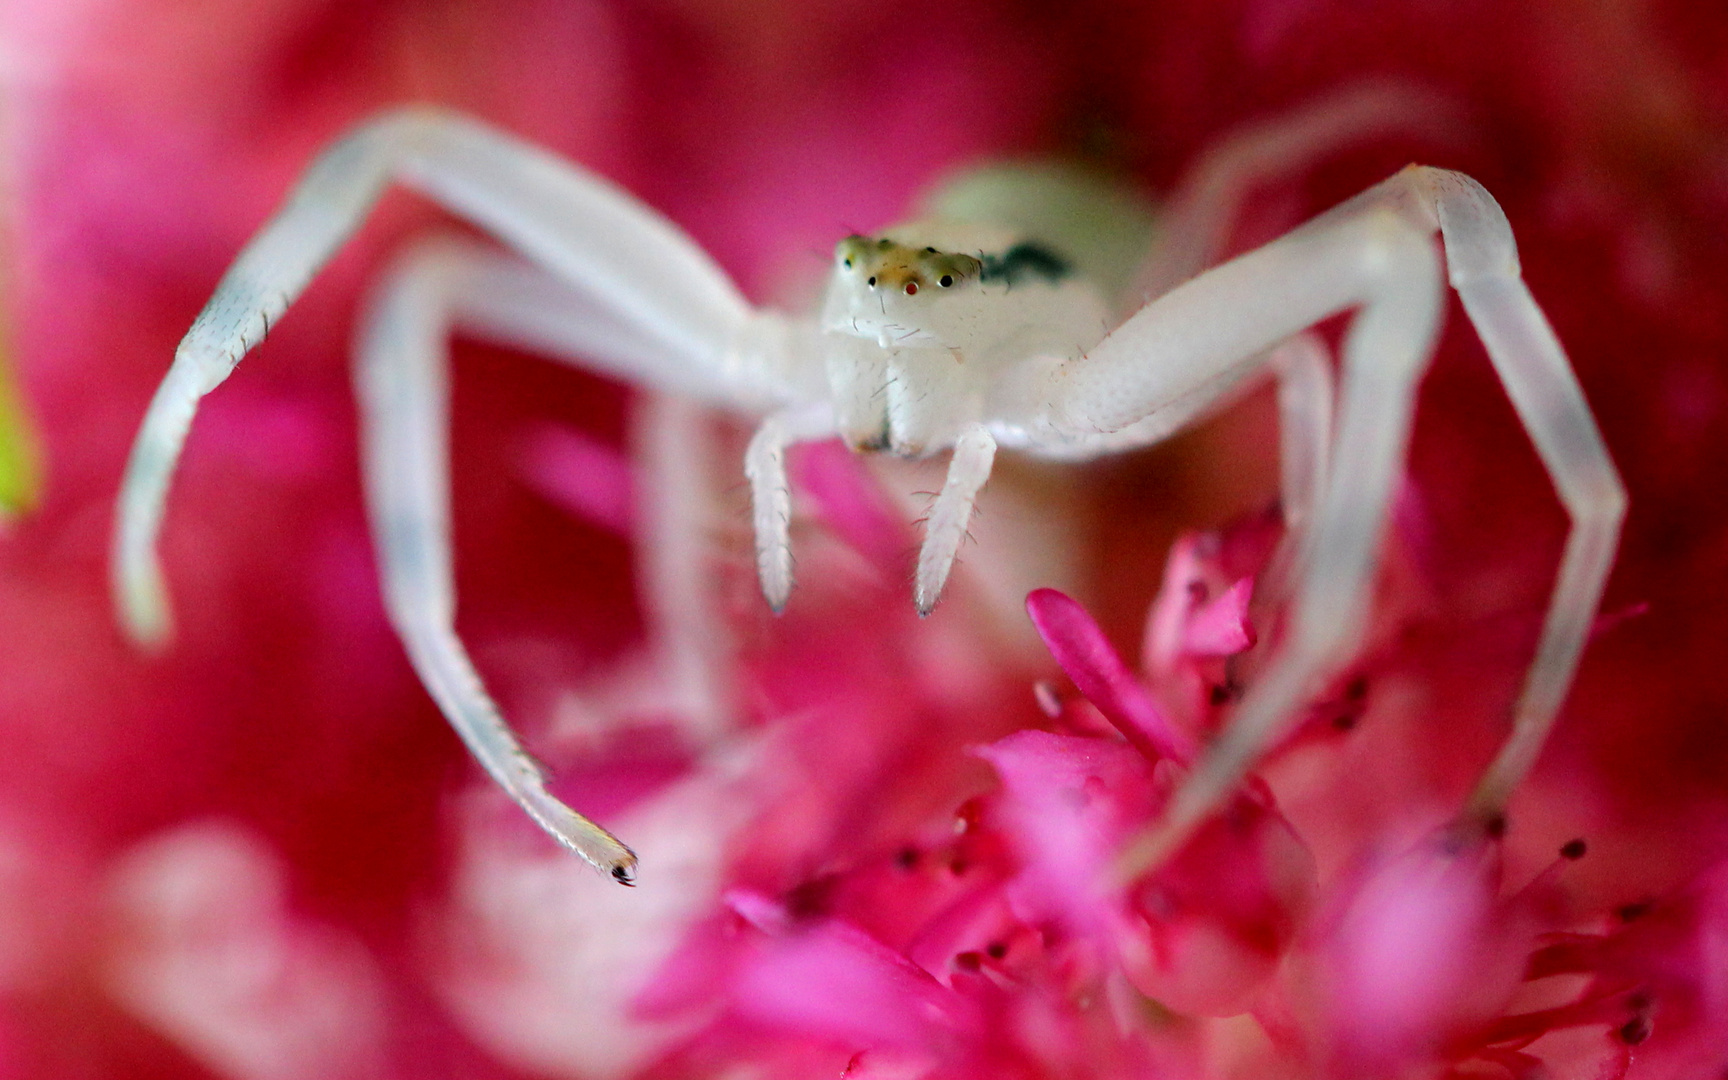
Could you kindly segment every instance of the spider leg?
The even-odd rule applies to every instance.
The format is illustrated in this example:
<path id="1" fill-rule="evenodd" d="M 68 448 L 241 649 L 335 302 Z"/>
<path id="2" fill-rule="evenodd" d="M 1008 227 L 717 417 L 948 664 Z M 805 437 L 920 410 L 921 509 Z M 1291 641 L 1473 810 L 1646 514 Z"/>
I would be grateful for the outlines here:
<path id="1" fill-rule="evenodd" d="M 1460 174 L 1412 167 L 1401 174 L 1403 182 L 1433 210 L 1444 237 L 1451 280 L 1572 522 L 1533 662 L 1516 705 L 1511 734 L 1473 792 L 1466 813 L 1483 822 L 1501 815 L 1511 794 L 1533 766 L 1574 677 L 1613 562 L 1628 498 L 1563 348 L 1520 275 L 1517 252 L 1509 226 L 1499 206 L 1479 184 Z"/>
<path id="2" fill-rule="evenodd" d="M 790 538 L 791 492 L 785 462 L 786 449 L 793 444 L 823 439 L 837 433 L 831 407 L 825 404 L 790 407 L 766 418 L 751 439 L 745 454 L 745 472 L 751 487 L 758 574 L 765 599 L 776 613 L 783 610 L 792 589 L 793 573 Z"/>
<path id="3" fill-rule="evenodd" d="M 1277 346 L 1267 362 L 1277 375 L 1277 402 L 1280 426 L 1281 505 L 1285 527 L 1293 548 L 1299 548 L 1323 495 L 1330 458 L 1335 390 L 1329 353 L 1324 343 L 1315 335 L 1304 332 Z"/>
<path id="4" fill-rule="evenodd" d="M 1187 318 L 1215 320 L 1239 315 L 1240 298 L 1271 294 L 1279 298 L 1257 322 L 1294 317 L 1310 323 L 1342 309 L 1361 305 L 1344 341 L 1342 409 L 1332 469 L 1313 518 L 1297 571 L 1289 634 L 1214 744 L 1172 798 L 1160 823 L 1128 845 L 1117 866 L 1123 877 L 1132 877 L 1161 862 L 1233 791 L 1264 750 L 1280 736 L 1305 696 L 1358 642 L 1378 544 L 1397 471 L 1406 447 L 1417 383 L 1430 354 L 1438 321 L 1441 281 L 1436 253 L 1424 234 L 1382 208 L 1324 221 L 1232 262 L 1166 295 L 1174 309 L 1194 305 Z M 1183 344 L 1215 347 L 1242 330 L 1228 330 L 1220 336 L 1202 331 Z M 1270 343 L 1258 340 L 1228 351 L 1254 353 Z M 1226 272 L 1243 278 L 1197 290 Z M 1293 329 L 1286 324 L 1261 329 L 1283 338 Z M 1299 283 L 1290 277 L 1302 273 L 1326 280 Z"/>
<path id="5" fill-rule="evenodd" d="M 1466 825 L 1482 829 L 1501 819 L 1510 796 L 1534 765 L 1572 682 L 1615 555 L 1627 503 L 1626 494 L 1565 351 L 1522 278 L 1515 240 L 1502 208 L 1480 184 L 1461 173 L 1414 165 L 1322 217 L 1391 208 L 1431 233 L 1438 230 L 1444 243 L 1448 276 L 1550 478 L 1571 525 L 1533 659 L 1515 707 L 1510 734 L 1472 792 L 1463 817 Z"/>
<path id="6" fill-rule="evenodd" d="M 370 305 L 357 348 L 356 383 L 361 409 L 364 472 L 387 609 L 421 680 L 483 768 L 549 833 L 613 878 L 629 884 L 636 859 L 615 837 L 573 811 L 546 790 L 544 773 L 512 734 L 486 690 L 454 628 L 455 601 L 450 532 L 447 338 L 457 324 L 482 336 L 599 367 L 626 363 L 638 349 L 653 351 L 654 344 L 568 288 L 528 263 L 469 242 L 440 241 L 418 245 L 402 258 Z M 650 633 L 673 662 L 674 677 L 704 658 L 680 656 L 679 641 L 665 642 L 655 627 Z M 661 428 L 685 419 L 673 409 L 656 418 Z M 675 601 L 683 607 L 702 606 L 699 592 Z M 670 436 L 665 430 L 650 433 L 647 442 L 665 444 Z M 656 471 L 676 473 L 680 462 L 667 459 Z M 667 614 L 650 605 L 650 620 L 656 624 Z M 691 552 L 676 551 L 658 560 L 667 563 Z M 649 529 L 650 550 L 660 542 Z"/>
<path id="7" fill-rule="evenodd" d="M 977 495 L 990 475 L 997 446 L 996 441 L 983 424 L 969 424 L 959 435 L 954 445 L 944 485 L 928 515 L 925 538 L 920 550 L 915 577 L 915 603 L 920 616 L 928 616 L 939 598 L 966 533 Z"/>
<path id="8" fill-rule="evenodd" d="M 784 325 L 771 317 L 757 317 L 711 258 L 667 221 L 612 184 L 487 126 L 442 111 L 420 108 L 397 111 L 362 126 L 335 144 L 312 165 L 285 205 L 238 257 L 178 347 L 172 366 L 151 403 L 127 468 L 116 525 L 113 576 L 122 622 L 140 642 L 163 642 L 169 634 L 168 607 L 155 552 L 166 492 L 200 398 L 222 382 L 350 235 L 392 181 L 408 185 L 496 236 L 590 297 L 654 350 L 639 350 L 624 367 L 631 377 L 654 379 L 667 365 L 642 366 L 643 351 L 676 360 L 676 389 L 749 408 L 797 396 Z"/>
<path id="9" fill-rule="evenodd" d="M 1471 823 L 1490 824 L 1533 761 L 1571 679 L 1614 552 L 1625 497 L 1565 355 L 1518 274 L 1514 241 L 1501 210 L 1474 180 L 1443 171 L 1414 167 L 1275 241 L 1174 288 L 1124 323 L 1085 358 L 1053 368 L 1044 418 L 1047 439 L 1058 442 L 1128 428 L 1228 381 L 1278 340 L 1344 309 L 1358 308 L 1344 341 L 1343 407 L 1332 463 L 1299 567 L 1289 636 L 1199 767 L 1172 799 L 1164 820 L 1129 845 L 1117 868 L 1127 877 L 1160 863 L 1231 791 L 1285 726 L 1312 684 L 1347 657 L 1360 636 L 1375 552 L 1408 436 L 1417 380 L 1431 353 L 1439 314 L 1439 260 L 1429 237 L 1441 232 L 1449 274 L 1572 518 L 1572 532 L 1511 736 L 1470 800 Z"/>
<path id="10" fill-rule="evenodd" d="M 659 684 L 671 690 L 670 708 L 699 730 L 714 733 L 726 727 L 729 713 L 723 653 L 726 633 L 711 602 L 702 541 L 709 524 L 704 404 L 677 389 L 690 386 L 686 371 L 657 344 L 539 267 L 480 244 L 448 239 L 422 242 L 401 263 L 401 275 L 427 274 L 443 291 L 465 332 L 637 383 L 669 389 L 639 396 L 632 420 L 632 441 L 639 474 L 637 539 L 640 595 Z"/>
<path id="11" fill-rule="evenodd" d="M 1440 309 L 1439 261 L 1429 237 L 1441 232 L 1450 275 L 1574 523 L 1511 736 L 1473 795 L 1467 813 L 1479 825 L 1491 821 L 1533 762 L 1572 676 L 1610 564 L 1624 510 L 1624 494 L 1564 353 L 1520 278 L 1511 231 L 1497 205 L 1473 180 L 1440 170 L 1412 168 L 1274 242 L 1190 281 L 1143 308 L 1083 359 L 1052 370 L 1044 437 L 1057 444 L 1141 423 L 1233 378 L 1278 340 L 1337 312 L 1357 307 L 1344 344 L 1342 413 L 1332 461 L 1300 563 L 1288 638 L 1195 772 L 1173 797 L 1163 821 L 1129 845 L 1117 867 L 1128 878 L 1160 863 L 1232 791 L 1265 748 L 1275 741 L 1315 682 L 1344 660 L 1359 639 L 1376 548 L 1408 437 L 1417 381 L 1431 352 Z"/>
<path id="12" fill-rule="evenodd" d="M 712 448 L 711 417 L 706 407 L 683 395 L 651 394 L 639 401 L 633 420 L 633 443 L 641 482 L 637 489 L 639 599 L 647 621 L 658 683 L 672 690 L 672 706 L 699 738 L 720 736 L 733 721 L 730 634 L 717 604 L 708 549 L 715 516 L 710 493 L 715 489 L 709 468 Z"/>
<path id="13" fill-rule="evenodd" d="M 1378 138 L 1413 135 L 1444 139 L 1467 127 L 1456 105 L 1448 98 L 1418 84 L 1374 78 L 1324 94 L 1300 106 L 1242 127 L 1198 157 L 1160 213 L 1151 249 L 1140 264 L 1131 294 L 1143 300 L 1156 297 L 1214 264 L 1225 249 L 1242 204 L 1265 182 L 1298 176 L 1346 148 Z"/>

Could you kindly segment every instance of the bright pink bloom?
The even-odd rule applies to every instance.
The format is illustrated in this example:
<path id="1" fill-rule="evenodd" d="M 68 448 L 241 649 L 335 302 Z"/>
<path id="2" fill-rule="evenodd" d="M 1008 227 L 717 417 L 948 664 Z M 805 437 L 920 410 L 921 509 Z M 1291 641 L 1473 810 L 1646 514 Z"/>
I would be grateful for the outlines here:
<path id="1" fill-rule="evenodd" d="M 0 1076 L 705 1076 L 717 1074 L 1145 1077 L 1407 1075 L 1677 1078 L 1717 1075 L 1728 1062 L 1724 641 L 1728 639 L 1728 370 L 1728 17 L 1708 3 L 1349 4 L 1318 0 L 1037 5 L 411 0 L 197 4 L 23 0 L 0 14 L 8 318 L 18 379 L 45 440 L 43 505 L 0 544 Z M 1268 515 L 1212 539 L 1172 535 L 1262 509 L 1274 498 L 1270 412 L 1259 398 L 1165 450 L 1021 485 L 1069 559 L 1038 573 L 1084 602 L 1033 601 L 1054 664 L 978 574 L 920 623 L 905 593 L 908 517 L 844 451 L 814 446 L 794 466 L 810 515 L 792 609 L 772 620 L 754 595 L 740 513 L 711 536 L 733 634 L 736 723 L 719 743 L 695 734 L 645 662 L 630 530 L 641 527 L 625 445 L 627 390 L 494 349 L 456 348 L 456 497 L 463 630 L 497 695 L 575 803 L 621 830 L 645 857 L 642 889 L 618 890 L 552 849 L 479 779 L 409 671 L 383 617 L 361 514 L 345 353 L 358 289 L 393 241 L 438 218 L 396 197 L 201 414 L 169 514 L 164 548 L 181 634 L 168 656 L 142 658 L 113 629 L 103 561 L 121 460 L 151 389 L 212 282 L 321 144 L 372 110 L 432 99 L 478 113 L 615 177 L 693 232 L 759 300 L 802 295 L 836 236 L 896 219 L 941 171 L 995 155 L 1085 155 L 1165 193 L 1225 136 L 1372 73 L 1417 84 L 1452 106 L 1255 188 L 1230 247 L 1259 243 L 1416 158 L 1471 171 L 1508 209 L 1528 280 L 1569 350 L 1633 497 L 1607 610 L 1603 621 L 1556 735 L 1495 845 L 1451 851 L 1434 840 L 1501 736 L 1555 567 L 1563 517 L 1455 305 L 1428 380 L 1367 645 L 1240 798 L 1171 864 L 1117 895 L 1097 876 L 1120 840 L 1149 819 L 1277 638 L 1278 591 L 1260 569 L 1280 533 Z M 1589 855 L 1555 864 L 1554 851 L 1582 835 Z M 1004 472 L 983 509 L 1015 502 Z M 1132 665 L 1107 644 L 1143 641 Z"/>

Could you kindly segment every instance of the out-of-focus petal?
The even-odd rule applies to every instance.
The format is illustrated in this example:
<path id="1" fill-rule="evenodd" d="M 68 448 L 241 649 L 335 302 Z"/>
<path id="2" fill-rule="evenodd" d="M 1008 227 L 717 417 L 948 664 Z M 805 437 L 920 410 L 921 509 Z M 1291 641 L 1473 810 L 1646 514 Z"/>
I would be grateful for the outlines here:
<path id="1" fill-rule="evenodd" d="M 1208 600 L 1192 613 L 1187 625 L 1183 646 L 1185 652 L 1193 656 L 1215 658 L 1232 656 L 1252 646 L 1255 641 L 1255 633 L 1247 614 L 1253 588 L 1252 579 L 1243 578 L 1232 585 L 1221 594 Z"/>
<path id="2" fill-rule="evenodd" d="M 570 513 L 623 536 L 632 535 L 636 512 L 633 468 L 627 456 L 576 429 L 546 425 L 524 435 L 519 457 L 524 478 L 545 497 Z"/>
<path id="3" fill-rule="evenodd" d="M 1022 914 L 1030 923 L 1057 917 L 1081 933 L 1103 932 L 1119 899 L 1109 884 L 1108 867 L 1124 835 L 1137 823 L 1149 819 L 1156 803 L 1151 764 L 1126 743 L 1024 730 L 976 751 L 1001 775 L 1005 797 L 1000 810 L 1005 830 L 1014 837 L 1025 865 L 1013 890 L 1024 906 Z"/>
<path id="4" fill-rule="evenodd" d="M 227 822 L 184 826 L 146 841 L 124 856 L 111 887 L 119 940 L 106 974 L 116 996 L 141 1019 L 218 1074 L 242 1080 L 292 1080 L 305 1076 L 356 1077 L 374 1075 L 382 1068 L 388 1035 L 381 972 L 358 940 L 337 929 L 289 912 L 280 859 L 256 836 Z"/>
<path id="5" fill-rule="evenodd" d="M 825 920 L 810 926 L 779 926 L 736 974 L 731 1007 L 741 1018 L 868 1050 L 895 1050 L 935 1054 L 960 1033 L 976 1025 L 961 997 L 862 931 L 837 920 Z"/>
<path id="6" fill-rule="evenodd" d="M 1027 596 L 1027 609 L 1035 627 L 1058 663 L 1079 689 L 1128 739 L 1144 746 L 1151 754 L 1185 766 L 1192 761 L 1197 750 L 1193 738 L 1174 723 L 1131 674 L 1099 628 L 1081 605 L 1054 589 L 1038 589 Z"/>
<path id="7" fill-rule="evenodd" d="M 1491 1016 L 1504 1006 L 1523 973 L 1525 952 L 1498 937 L 1503 931 L 1494 921 L 1499 854 L 1493 845 L 1455 846 L 1432 840 L 1364 869 L 1338 899 L 1338 909 L 1328 917 L 1321 950 L 1332 1052 L 1353 1068 L 1400 1070 L 1440 1052 L 1446 1034 Z"/>

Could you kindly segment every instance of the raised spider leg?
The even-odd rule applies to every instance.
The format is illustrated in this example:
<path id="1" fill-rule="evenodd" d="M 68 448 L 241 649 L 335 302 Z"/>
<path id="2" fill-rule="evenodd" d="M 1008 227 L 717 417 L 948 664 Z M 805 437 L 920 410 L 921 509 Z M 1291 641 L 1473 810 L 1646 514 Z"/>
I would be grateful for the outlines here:
<path id="1" fill-rule="evenodd" d="M 236 260 L 176 351 L 172 367 L 152 401 L 130 459 L 120 498 L 112 576 L 123 623 L 138 641 L 161 642 L 169 635 L 169 612 L 155 551 L 168 486 L 199 399 L 220 384 L 356 228 L 392 180 L 407 184 L 493 234 L 586 294 L 645 342 L 653 342 L 662 361 L 646 369 L 629 364 L 631 377 L 675 379 L 673 389 L 747 407 L 794 396 L 780 327 L 753 315 L 734 286 L 703 251 L 665 220 L 621 190 L 547 153 L 476 122 L 433 109 L 407 109 L 365 124 L 335 144 L 312 165 L 286 204 Z"/>
<path id="2" fill-rule="evenodd" d="M 785 462 L 786 449 L 797 443 L 820 440 L 837 433 L 831 407 L 824 404 L 795 406 L 768 416 L 753 435 L 745 454 L 745 472 L 751 487 L 753 520 L 759 580 L 766 600 L 776 614 L 784 609 L 794 581 L 790 539 L 791 493 Z"/>
<path id="3" fill-rule="evenodd" d="M 1449 272 L 1574 523 L 1511 736 L 1469 801 L 1468 820 L 1480 826 L 1494 819 L 1534 760 L 1573 674 L 1612 558 L 1625 496 L 1563 351 L 1519 277 L 1514 241 L 1502 212 L 1480 185 L 1459 174 L 1414 167 L 1275 242 L 1174 289 L 1123 325 L 1082 362 L 1059 372 L 1058 431 L 1123 428 L 1166 402 L 1181 402 L 1295 327 L 1359 305 L 1345 342 L 1343 409 L 1333 464 L 1303 557 L 1288 640 L 1198 768 L 1173 798 L 1163 820 L 1128 846 L 1117 867 L 1126 879 L 1160 863 L 1232 791 L 1259 755 L 1277 738 L 1314 682 L 1347 657 L 1360 635 L 1368 585 L 1397 467 L 1406 446 L 1417 380 L 1431 350 L 1439 309 L 1438 259 L 1428 238 L 1438 228 L 1445 242 Z M 1245 297 L 1262 305 L 1244 314 Z"/>
<path id="4" fill-rule="evenodd" d="M 1447 98 L 1419 85 L 1387 80 L 1371 80 L 1322 95 L 1301 106 L 1242 128 L 1207 151 L 1186 174 L 1159 216 L 1159 228 L 1135 278 L 1133 295 L 1143 300 L 1157 297 L 1213 264 L 1222 251 L 1244 201 L 1266 182 L 1297 175 L 1353 144 L 1400 133 L 1444 139 L 1467 126 L 1455 105 Z"/>
<path id="5" fill-rule="evenodd" d="M 463 282 L 464 319 L 508 340 L 570 354 L 625 377 L 746 408 L 793 395 L 784 379 L 791 327 L 773 316 L 755 315 L 709 258 L 670 224 L 607 183 L 482 125 L 435 111 L 410 110 L 370 123 L 337 144 L 314 164 L 285 207 L 241 255 L 189 332 L 145 420 L 122 493 L 114 569 L 126 624 L 143 639 L 167 632 L 166 610 L 153 550 L 166 488 L 198 400 L 221 382 L 361 219 L 391 178 L 403 180 L 511 243 L 569 284 L 506 262 L 451 264 L 442 279 L 429 262 L 400 278 L 368 327 L 360 382 L 369 427 L 367 473 L 391 612 L 417 669 L 453 725 L 491 774 L 554 836 L 613 877 L 628 882 L 635 858 L 618 841 L 557 802 L 490 702 L 452 629 L 443 339 L 451 311 L 451 274 Z"/>
<path id="6" fill-rule="evenodd" d="M 1449 283 L 1454 287 L 1569 517 L 1571 526 L 1531 665 L 1516 704 L 1510 734 L 1468 798 L 1463 822 L 1481 829 L 1501 819 L 1511 795 L 1534 765 L 1572 682 L 1616 552 L 1628 499 L 1564 349 L 1523 280 L 1515 241 L 1503 210 L 1482 186 L 1462 173 L 1412 166 L 1348 204 L 1393 206 L 1428 232 L 1439 231 L 1444 242 Z"/>

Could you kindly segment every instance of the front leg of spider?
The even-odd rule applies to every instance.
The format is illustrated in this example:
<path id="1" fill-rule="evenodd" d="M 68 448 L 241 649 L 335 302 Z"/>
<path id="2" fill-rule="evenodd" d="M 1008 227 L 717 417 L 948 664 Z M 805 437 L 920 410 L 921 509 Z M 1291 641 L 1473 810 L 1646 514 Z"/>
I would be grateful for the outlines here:
<path id="1" fill-rule="evenodd" d="M 790 534 L 792 499 L 785 459 L 788 448 L 796 443 L 819 440 L 833 435 L 834 427 L 830 408 L 826 404 L 797 406 L 772 414 L 759 426 L 746 451 L 744 467 L 751 490 L 758 576 L 763 595 L 772 610 L 779 614 L 788 602 L 793 583 L 793 564 Z"/>
<path id="2" fill-rule="evenodd" d="M 928 616 L 938 601 L 965 536 L 978 494 L 990 475 L 997 447 L 996 441 L 983 424 L 972 424 L 967 426 L 955 442 L 945 482 L 927 517 L 925 538 L 920 548 L 914 584 L 914 602 L 920 616 Z"/>

